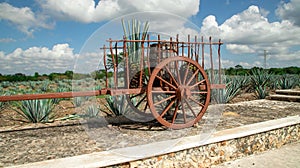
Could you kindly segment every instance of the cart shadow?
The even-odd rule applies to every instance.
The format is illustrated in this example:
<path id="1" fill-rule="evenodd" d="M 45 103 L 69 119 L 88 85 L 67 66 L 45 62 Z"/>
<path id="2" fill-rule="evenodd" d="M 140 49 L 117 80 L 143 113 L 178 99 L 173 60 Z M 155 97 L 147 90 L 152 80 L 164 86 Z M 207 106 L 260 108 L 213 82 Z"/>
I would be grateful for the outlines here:
<path id="1" fill-rule="evenodd" d="M 160 124 L 159 122 L 155 121 L 149 121 L 151 122 L 141 123 L 127 124 L 123 124 L 115 125 L 121 128 L 122 129 L 132 130 L 145 131 L 163 131 L 168 130 L 168 128 Z"/>

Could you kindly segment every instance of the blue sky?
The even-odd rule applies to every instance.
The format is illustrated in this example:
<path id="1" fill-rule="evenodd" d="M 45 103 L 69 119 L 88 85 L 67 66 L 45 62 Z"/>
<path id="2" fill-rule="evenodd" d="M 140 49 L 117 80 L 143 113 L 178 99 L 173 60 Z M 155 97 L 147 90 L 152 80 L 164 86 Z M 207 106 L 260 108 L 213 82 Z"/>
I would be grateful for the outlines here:
<path id="1" fill-rule="evenodd" d="M 96 67 L 101 57 L 96 50 L 100 44 L 95 40 L 104 41 L 108 37 L 116 35 L 121 28 L 119 20 L 123 18 L 137 17 L 136 11 L 145 14 L 138 14 L 141 20 L 150 20 L 150 31 L 167 33 L 171 35 L 185 33 L 211 36 L 217 39 L 221 38 L 224 43 L 222 47 L 222 62 L 224 67 L 233 67 L 239 64 L 246 68 L 256 66 L 263 67 L 263 52 L 267 50 L 267 67 L 277 67 L 300 66 L 300 16 L 300 0 L 215 0 L 103 0 L 99 1 L 87 0 L 28 0 L 24 1 L 16 0 L 1 0 L 0 5 L 0 74 L 6 74 L 23 73 L 27 74 L 40 73 L 63 72 L 67 70 L 73 70 L 77 67 Z"/>

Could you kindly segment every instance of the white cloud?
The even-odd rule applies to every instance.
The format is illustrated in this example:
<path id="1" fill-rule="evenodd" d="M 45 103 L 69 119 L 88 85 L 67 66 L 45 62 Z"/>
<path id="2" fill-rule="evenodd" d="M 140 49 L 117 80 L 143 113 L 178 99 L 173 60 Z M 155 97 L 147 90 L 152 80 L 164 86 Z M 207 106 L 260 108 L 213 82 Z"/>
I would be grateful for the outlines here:
<path id="1" fill-rule="evenodd" d="M 183 17 L 189 17 L 198 13 L 199 8 L 200 0 L 163 0 L 165 1 L 157 0 L 150 0 L 146 1 L 142 0 L 124 0 L 120 1 L 114 0 L 102 0 L 96 5 L 94 0 L 84 0 L 86 1 L 78 0 L 66 0 L 62 1 L 50 0 L 43 0 L 39 2 L 44 11 L 49 14 L 63 20 L 69 20 L 83 22 L 87 23 L 94 22 L 99 22 L 111 19 L 117 17 L 122 16 L 125 14 L 136 12 L 153 11 L 161 11 L 173 13 L 179 15 Z"/>
<path id="2" fill-rule="evenodd" d="M 65 0 L 61 2 L 54 0 L 43 0 L 38 2 L 42 8 L 44 13 L 53 17 L 60 20 L 68 20 L 81 22 L 86 23 L 91 23 L 95 22 L 108 21 L 120 17 L 127 18 L 125 19 L 132 19 L 132 17 L 142 21 L 150 21 L 150 31 L 158 33 L 163 32 L 163 34 L 167 30 L 169 35 L 173 36 L 179 32 L 189 33 L 194 32 L 184 24 L 189 21 L 186 19 L 197 14 L 199 10 L 200 0 L 163 0 L 165 1 L 157 0 L 101 0 L 97 5 L 94 0 Z M 130 15 L 130 14 L 137 13 L 134 15 Z"/>
<path id="3" fill-rule="evenodd" d="M 235 65 L 234 61 L 226 59 L 222 59 L 221 61 L 222 65 L 222 67 L 234 67 Z"/>
<path id="4" fill-rule="evenodd" d="M 284 20 L 289 20 L 295 24 L 296 25 L 300 26 L 300 0 L 291 0 L 290 2 L 286 3 L 282 2 L 278 8 L 277 7 L 276 14 Z"/>
<path id="5" fill-rule="evenodd" d="M 250 63 L 246 62 L 239 62 L 238 65 L 240 65 L 245 68 L 249 68 L 253 67 L 253 63 L 252 66 Z"/>
<path id="6" fill-rule="evenodd" d="M 225 43 L 227 50 L 234 54 L 248 54 L 254 56 L 263 55 L 263 51 L 266 50 L 271 53 L 275 60 L 279 61 L 283 60 L 287 61 L 286 64 L 290 63 L 292 65 L 300 65 L 299 59 L 300 55 L 295 54 L 295 51 L 289 49 L 295 47 L 300 51 L 300 28 L 294 25 L 288 20 L 284 20 L 280 22 L 269 22 L 265 15 L 266 11 L 261 12 L 261 10 L 256 6 L 251 6 L 243 12 L 237 14 L 226 20 L 223 24 L 219 25 L 216 20 L 215 16 L 209 16 L 205 18 L 202 24 L 201 33 L 211 36 L 221 38 Z"/>
<path id="7" fill-rule="evenodd" d="M 46 22 L 50 20 L 57 21 L 66 21 L 64 20 L 75 21 L 85 23 L 92 23 L 106 21 L 119 17 L 124 17 L 128 14 L 140 12 L 148 12 L 148 14 L 144 16 L 144 20 L 151 20 L 153 27 L 159 25 L 156 30 L 163 29 L 168 29 L 172 31 L 171 29 L 177 30 L 183 27 L 186 20 L 184 21 L 177 18 L 180 17 L 187 19 L 189 17 L 197 14 L 199 10 L 200 0 L 146 0 L 101 0 L 96 4 L 94 0 L 66 0 L 62 1 L 52 0 L 41 0 L 36 2 L 40 5 L 40 9 L 38 13 L 33 11 L 28 7 L 18 8 L 6 3 L 1 3 L 0 10 L 0 18 L 7 20 L 13 24 L 17 25 L 18 29 L 31 36 L 35 29 L 40 28 L 51 28 L 55 24 L 49 24 Z M 165 12 L 177 15 L 177 17 L 170 18 L 164 14 Z M 159 17 L 157 12 L 161 12 Z"/>
<path id="8" fill-rule="evenodd" d="M 6 43 L 15 42 L 16 40 L 12 38 L 1 38 L 0 41 L 0 43 Z"/>
<path id="9" fill-rule="evenodd" d="M 9 74 L 20 72 L 26 74 L 32 74 L 35 72 L 44 73 L 59 72 L 63 72 L 67 70 L 72 70 L 75 64 L 75 60 L 78 55 L 73 53 L 73 49 L 67 44 L 55 44 L 51 49 L 44 47 L 33 47 L 23 50 L 20 48 L 15 49 L 13 52 L 6 54 L 4 52 L 0 52 L 0 71 L 3 73 L 11 73 Z"/>
<path id="10" fill-rule="evenodd" d="M 15 25 L 21 31 L 25 33 L 30 36 L 31 36 L 35 29 L 39 28 L 46 28 L 48 29 L 53 27 L 53 25 L 46 22 L 46 19 L 44 15 L 39 15 L 34 13 L 31 9 L 27 7 L 19 8 L 12 6 L 10 4 L 3 2 L 4 3 L 0 3 L 0 20 L 6 20 Z"/>
<path id="11" fill-rule="evenodd" d="M 231 51 L 232 53 L 237 54 L 252 53 L 256 52 L 255 51 L 255 50 L 251 48 L 247 45 L 231 44 L 227 44 L 226 47 L 226 49 Z"/>

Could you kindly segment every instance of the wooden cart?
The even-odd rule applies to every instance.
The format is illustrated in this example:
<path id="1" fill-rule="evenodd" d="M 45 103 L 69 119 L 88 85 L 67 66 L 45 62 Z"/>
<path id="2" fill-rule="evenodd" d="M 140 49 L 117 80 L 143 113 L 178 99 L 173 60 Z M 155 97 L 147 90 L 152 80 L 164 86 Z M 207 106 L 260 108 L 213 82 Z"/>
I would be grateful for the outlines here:
<path id="1" fill-rule="evenodd" d="M 178 35 L 173 39 L 172 37 L 166 40 L 161 39 L 160 35 L 153 37 L 148 36 L 143 40 L 129 40 L 125 39 L 119 40 L 107 40 L 108 45 L 101 48 L 103 55 L 103 66 L 106 72 L 105 87 L 100 90 L 92 91 L 70 92 L 5 96 L 0 96 L 0 101 L 26 100 L 33 99 L 62 98 L 84 96 L 111 95 L 126 95 L 127 104 L 132 108 L 131 112 L 143 117 L 149 117 L 149 115 L 163 125 L 173 129 L 177 129 L 189 127 L 195 124 L 202 118 L 210 103 L 211 93 L 211 89 L 222 89 L 226 87 L 222 82 L 221 77 L 220 48 L 222 44 L 220 40 L 216 42 L 212 42 L 211 36 L 206 43 L 203 38 L 199 39 L 195 37 L 191 40 L 191 36 L 187 36 L 185 41 L 180 41 Z M 215 69 L 213 62 L 213 45 L 217 50 L 218 64 Z M 205 57 L 209 57 L 209 69 L 205 69 Z M 211 83 L 211 79 L 216 79 L 213 75 L 217 71 L 217 82 Z M 113 74 L 111 80 L 109 77 L 111 73 Z M 210 71 L 210 77 L 206 74 Z M 208 51 L 204 50 L 208 47 Z"/>

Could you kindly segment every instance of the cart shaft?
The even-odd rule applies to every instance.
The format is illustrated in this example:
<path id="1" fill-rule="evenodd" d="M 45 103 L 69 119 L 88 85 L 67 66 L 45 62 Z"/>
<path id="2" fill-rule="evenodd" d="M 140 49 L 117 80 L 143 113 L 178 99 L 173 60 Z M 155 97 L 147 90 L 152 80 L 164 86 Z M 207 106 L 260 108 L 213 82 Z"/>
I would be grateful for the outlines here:
<path id="1" fill-rule="evenodd" d="M 29 100 L 40 99 L 46 99 L 63 98 L 81 97 L 88 96 L 96 96 L 104 94 L 107 91 L 105 90 L 98 90 L 96 91 L 89 91 L 71 92 L 66 92 L 52 93 L 34 94 L 15 95 L 4 96 L 0 96 L 0 102 L 13 101 Z"/>
<path id="2" fill-rule="evenodd" d="M 0 96 L 0 102 L 15 101 L 29 100 L 40 99 L 46 99 L 65 98 L 81 97 L 90 96 L 109 95 L 115 96 L 116 95 L 133 94 L 137 94 L 145 91 L 145 88 L 141 88 L 125 89 L 118 88 L 112 89 L 113 88 L 110 88 L 106 89 L 90 91 L 86 91 L 68 92 L 51 93 L 33 94 L 13 95 L 4 96 Z"/>

